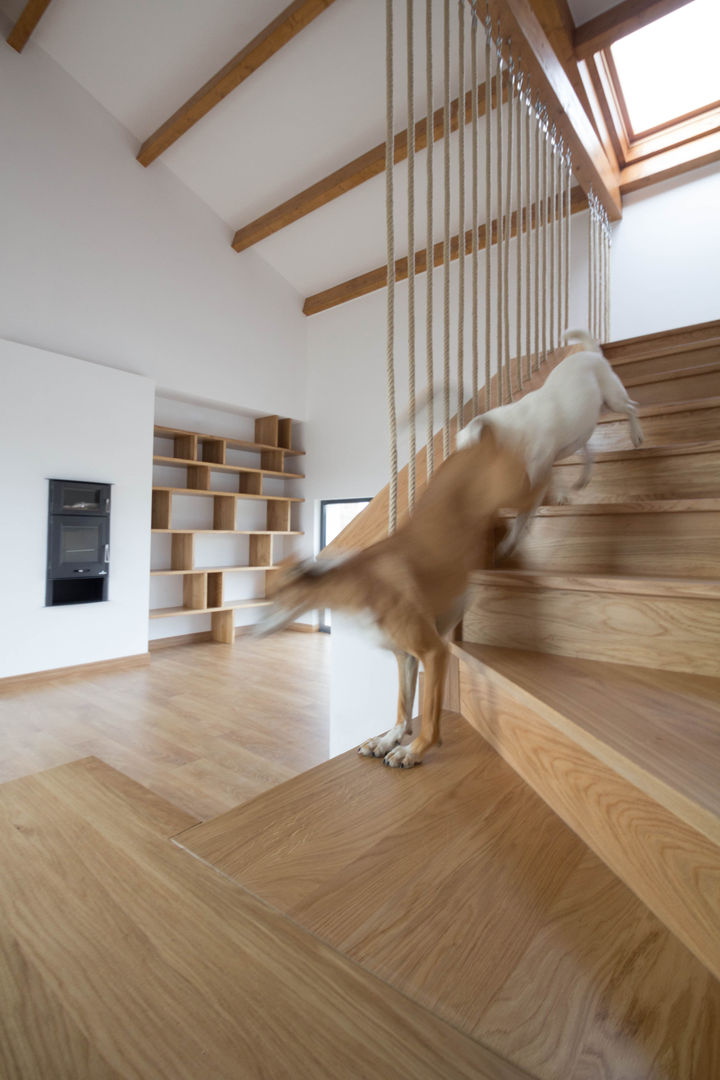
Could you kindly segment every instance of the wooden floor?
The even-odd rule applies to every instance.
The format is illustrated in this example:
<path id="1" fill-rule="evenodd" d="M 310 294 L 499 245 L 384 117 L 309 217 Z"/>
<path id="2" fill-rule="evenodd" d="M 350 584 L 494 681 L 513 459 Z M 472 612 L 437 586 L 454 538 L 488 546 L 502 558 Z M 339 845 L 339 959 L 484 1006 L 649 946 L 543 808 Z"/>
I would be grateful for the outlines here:
<path id="1" fill-rule="evenodd" d="M 54 681 L 0 688 L 0 783 L 93 754 L 200 819 L 214 816 L 323 761 L 328 757 L 329 735 L 328 677 L 329 635 L 287 632 L 262 641 L 243 636 L 232 648 L 208 642 L 151 652 L 150 665 L 120 671 L 61 677 Z"/>
<path id="2" fill-rule="evenodd" d="M 720 986 L 696 958 L 458 715 L 445 714 L 445 742 L 411 773 L 383 768 L 380 762 L 347 753 L 245 805 L 176 838 L 178 843 L 413 1000 L 540 1080 L 713 1080 L 720 1075 Z"/>
<path id="3" fill-rule="evenodd" d="M 7 1080 L 383 1080 L 528 1080 L 526 1075 L 321 942 L 217 872 L 170 843 L 168 836 L 192 823 L 191 818 L 95 759 L 88 759 L 0 785 L 0 1077 Z"/>

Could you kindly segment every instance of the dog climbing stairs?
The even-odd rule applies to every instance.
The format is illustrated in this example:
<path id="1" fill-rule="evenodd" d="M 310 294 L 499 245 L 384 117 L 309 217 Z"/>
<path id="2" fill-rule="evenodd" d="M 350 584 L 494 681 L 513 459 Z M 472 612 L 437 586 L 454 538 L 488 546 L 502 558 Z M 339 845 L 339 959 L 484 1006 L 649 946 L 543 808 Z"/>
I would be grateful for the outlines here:
<path id="1" fill-rule="evenodd" d="M 392 770 L 350 751 L 214 820 L 189 829 L 175 841 L 403 995 L 536 1080 L 583 1080 L 594 1075 L 610 1080 L 644 1080 L 663 1075 L 656 1063 L 671 1061 L 683 1080 L 706 1080 L 720 1059 L 720 985 L 694 954 L 458 714 L 443 715 L 444 744 L 412 771 Z M 684 847 L 666 856 L 669 863 L 686 858 Z"/>

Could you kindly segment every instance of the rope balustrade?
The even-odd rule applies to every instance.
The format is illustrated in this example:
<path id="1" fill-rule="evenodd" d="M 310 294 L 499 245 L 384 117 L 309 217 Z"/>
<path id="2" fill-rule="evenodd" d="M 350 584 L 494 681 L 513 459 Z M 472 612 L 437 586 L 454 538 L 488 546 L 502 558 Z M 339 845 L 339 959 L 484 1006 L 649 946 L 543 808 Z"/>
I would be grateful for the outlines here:
<path id="1" fill-rule="evenodd" d="M 386 255 L 387 259 L 386 370 L 390 440 L 389 531 L 396 529 L 398 518 L 398 432 L 395 365 L 407 347 L 408 445 L 408 509 L 416 502 L 417 402 L 426 410 L 426 480 L 435 471 L 435 343 L 433 269 L 442 252 L 442 348 L 442 456 L 451 454 L 451 371 L 454 371 L 457 426 L 479 411 L 483 396 L 485 409 L 512 401 L 554 351 L 570 321 L 572 167 L 569 152 L 513 52 L 512 42 L 502 37 L 500 23 L 493 25 L 487 8 L 481 17 L 478 0 L 458 0 L 457 22 L 451 25 L 449 0 L 425 0 L 425 92 L 427 127 L 425 182 L 425 254 L 418 253 L 416 239 L 417 149 L 415 135 L 415 0 L 386 0 Z M 396 340 L 395 121 L 394 22 L 404 9 L 407 74 L 404 83 L 407 139 L 407 345 Z M 593 193 L 589 194 L 587 326 L 596 337 L 607 338 L 610 328 L 610 228 L 605 211 Z M 420 344 L 418 275 L 425 260 L 425 388 L 418 387 L 417 354 Z M 434 48 L 436 35 L 443 66 L 441 106 L 435 118 Z M 436 136 L 441 139 L 443 186 L 435 183 L 433 148 Z M 441 240 L 435 243 L 436 201 L 442 199 Z M 483 337 L 485 389 L 480 388 Z M 484 283 L 479 253 L 485 244 Z M 469 404 L 464 401 L 468 382 L 471 386 Z M 484 334 L 481 313 L 484 287 Z M 450 102 L 457 97 L 457 116 Z M 479 31 L 485 29 L 484 51 Z"/>

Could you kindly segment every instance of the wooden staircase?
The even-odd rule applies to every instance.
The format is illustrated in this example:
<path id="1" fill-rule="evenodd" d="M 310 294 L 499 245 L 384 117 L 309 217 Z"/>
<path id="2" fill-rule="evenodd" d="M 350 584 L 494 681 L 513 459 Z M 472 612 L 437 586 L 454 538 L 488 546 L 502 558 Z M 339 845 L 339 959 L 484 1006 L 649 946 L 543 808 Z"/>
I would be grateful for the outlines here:
<path id="1" fill-rule="evenodd" d="M 409 775 L 346 754 L 217 819 L 188 830 L 177 842 L 382 979 L 536 1080 L 711 1080 L 720 1074 L 720 556 L 720 322 L 608 346 L 607 354 L 638 397 L 646 443 L 632 450 L 625 420 L 604 417 L 596 438 L 598 457 L 591 485 L 568 506 L 543 508 L 512 562 L 476 575 L 451 683 L 458 712 L 444 715 L 445 742 Z M 344 538 L 345 547 L 374 540 L 372 508 Z M 556 466 L 562 481 L 573 483 L 581 464 L 573 459 Z M 467 721 L 485 740 L 474 741 Z"/>
<path id="2" fill-rule="evenodd" d="M 639 411 L 647 439 L 641 451 L 630 451 L 626 424 L 610 416 L 600 425 L 597 473 L 571 506 L 544 508 L 510 564 L 476 575 L 461 642 L 457 644 L 461 712 L 544 799 L 716 976 L 720 976 L 720 446 L 720 325 L 713 323 L 679 332 L 609 345 L 605 352 L 631 392 L 644 402 Z M 563 482 L 573 481 L 581 465 L 571 460 L 555 467 Z"/>
<path id="3" fill-rule="evenodd" d="M 590 486 L 569 506 L 542 510 L 512 563 L 476 575 L 450 684 L 455 710 L 443 714 L 443 741 L 416 770 L 391 770 L 352 751 L 331 760 L 208 822 L 197 821 L 96 760 L 88 759 L 0 786 L 0 950 L 5 961 L 0 983 L 0 1074 L 10 1080 L 49 1076 L 62 1080 L 326 1077 L 371 1080 L 716 1080 L 720 1075 L 720 496 L 719 322 L 607 346 L 613 364 L 643 387 L 703 388 L 699 399 L 648 400 L 639 409 L 647 441 L 641 450 L 630 450 L 625 421 L 606 417 L 596 437 L 600 450 Z M 555 467 L 567 483 L 574 479 L 580 464 L 571 460 Z M 366 512 L 357 534 L 369 543 L 374 517 Z"/>

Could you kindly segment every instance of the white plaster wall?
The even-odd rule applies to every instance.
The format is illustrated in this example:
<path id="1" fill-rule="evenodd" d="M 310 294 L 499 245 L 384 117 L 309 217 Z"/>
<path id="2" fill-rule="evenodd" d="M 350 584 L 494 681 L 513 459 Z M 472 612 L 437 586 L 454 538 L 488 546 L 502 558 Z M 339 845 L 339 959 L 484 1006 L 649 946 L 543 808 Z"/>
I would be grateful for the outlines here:
<path id="1" fill-rule="evenodd" d="M 720 318 L 720 164 L 714 163 L 671 180 L 625 196 L 622 220 L 613 227 L 611 305 L 611 337 L 619 339 Z"/>
<path id="2" fill-rule="evenodd" d="M 0 252 L 0 336 L 147 376 L 163 390 L 216 404 L 302 417 L 305 406 L 305 323 L 298 294 L 254 252 L 234 253 L 229 229 L 159 161 L 145 170 L 135 159 L 136 140 L 31 40 L 21 55 L 8 48 L 0 49 L 0 204 L 4 208 Z"/>
<path id="3" fill-rule="evenodd" d="M 144 653 L 146 649 L 150 538 L 149 529 L 154 386 L 150 380 L 54 353 L 0 339 L 0 454 L 4 463 L 2 490 L 2 527 L 0 531 L 0 678 Z M 46 563 L 49 477 L 112 483 L 109 596 L 106 602 L 45 608 Z"/>

